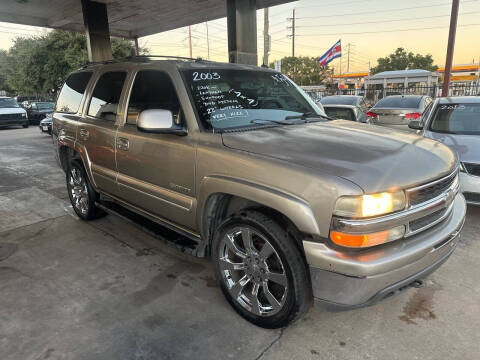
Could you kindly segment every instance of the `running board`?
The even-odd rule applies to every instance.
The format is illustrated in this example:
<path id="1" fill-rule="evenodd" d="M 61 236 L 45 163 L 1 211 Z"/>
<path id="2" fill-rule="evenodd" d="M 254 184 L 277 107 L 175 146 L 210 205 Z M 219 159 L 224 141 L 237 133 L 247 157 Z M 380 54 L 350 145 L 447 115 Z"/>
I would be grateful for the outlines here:
<path id="1" fill-rule="evenodd" d="M 110 214 L 117 216 L 130 223 L 151 236 L 162 241 L 167 245 L 185 253 L 198 257 L 205 257 L 205 252 L 199 237 L 197 237 L 151 216 L 148 216 L 132 208 L 119 203 L 113 199 L 102 196 L 100 200 L 95 203 L 98 208 Z"/>

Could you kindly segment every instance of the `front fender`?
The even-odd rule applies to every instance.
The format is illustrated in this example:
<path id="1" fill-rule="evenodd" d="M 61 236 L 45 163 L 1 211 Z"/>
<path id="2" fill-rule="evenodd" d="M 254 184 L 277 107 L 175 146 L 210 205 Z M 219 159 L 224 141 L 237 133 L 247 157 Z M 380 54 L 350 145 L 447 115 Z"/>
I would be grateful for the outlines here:
<path id="1" fill-rule="evenodd" d="M 299 230 L 306 233 L 314 235 L 320 235 L 320 231 L 317 222 L 309 205 L 303 200 L 290 194 L 258 184 L 241 179 L 220 175 L 212 175 L 204 178 L 200 184 L 197 223 L 201 234 L 204 234 L 203 221 L 205 206 L 210 196 L 221 193 L 239 197 L 256 202 L 273 209 L 281 213 L 292 221 Z"/>

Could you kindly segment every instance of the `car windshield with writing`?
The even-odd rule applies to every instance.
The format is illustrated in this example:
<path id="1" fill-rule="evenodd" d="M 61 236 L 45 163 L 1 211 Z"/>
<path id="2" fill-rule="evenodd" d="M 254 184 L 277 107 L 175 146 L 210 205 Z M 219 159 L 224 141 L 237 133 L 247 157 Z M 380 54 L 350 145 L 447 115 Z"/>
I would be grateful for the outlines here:
<path id="1" fill-rule="evenodd" d="M 430 126 L 430 131 L 434 132 L 465 135 L 480 135 L 480 104 L 442 104 L 438 106 Z"/>
<path id="2" fill-rule="evenodd" d="M 207 69 L 209 70 L 185 70 L 184 75 L 187 85 L 192 95 L 200 120 L 205 128 L 217 130 L 239 129 L 243 128 L 269 125 L 280 126 L 284 124 L 304 123 L 308 120 L 323 120 L 325 115 L 303 90 L 296 86 L 292 81 L 282 74 L 271 71 L 257 70 Z"/>
<path id="3" fill-rule="evenodd" d="M 15 99 L 11 98 L 0 98 L 0 108 L 18 108 L 20 107 Z"/>

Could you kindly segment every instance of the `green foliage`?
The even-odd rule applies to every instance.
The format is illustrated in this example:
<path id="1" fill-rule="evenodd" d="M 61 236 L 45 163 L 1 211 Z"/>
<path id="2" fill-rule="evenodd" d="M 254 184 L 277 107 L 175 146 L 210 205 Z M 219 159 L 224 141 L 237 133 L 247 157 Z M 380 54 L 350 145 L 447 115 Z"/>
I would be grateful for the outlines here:
<path id="1" fill-rule="evenodd" d="M 58 90 L 69 73 L 85 64 L 88 60 L 85 34 L 54 30 L 45 35 L 32 37 L 19 37 L 14 40 L 14 45 L 6 52 L 0 52 L 0 88 L 12 91 L 18 95 L 27 94 L 45 94 L 52 93 Z M 123 58 L 134 54 L 133 44 L 127 40 L 112 38 L 112 52 L 115 59 Z"/>
<path id="2" fill-rule="evenodd" d="M 325 69 L 321 67 L 317 57 L 285 57 L 281 59 L 281 66 L 282 72 L 299 85 L 318 85 L 326 83 L 330 78 L 333 72 L 328 66 Z M 269 67 L 274 68 L 274 63 L 271 63 Z"/>
<path id="3" fill-rule="evenodd" d="M 433 58 L 431 54 L 423 55 L 419 54 L 415 54 L 411 52 L 407 52 L 404 48 L 397 48 L 394 53 L 391 54 L 386 57 L 380 58 L 377 61 L 378 65 L 370 70 L 372 74 L 373 74 L 385 71 L 401 70 L 410 69 L 421 69 L 431 71 L 437 71 L 437 66 L 433 65 Z"/>

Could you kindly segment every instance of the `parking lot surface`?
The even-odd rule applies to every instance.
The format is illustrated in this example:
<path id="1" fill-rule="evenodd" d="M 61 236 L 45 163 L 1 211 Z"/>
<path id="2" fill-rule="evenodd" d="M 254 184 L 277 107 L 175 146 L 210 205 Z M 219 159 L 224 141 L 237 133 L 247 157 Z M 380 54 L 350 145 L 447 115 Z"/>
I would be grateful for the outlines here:
<path id="1" fill-rule="evenodd" d="M 285 329 L 269 330 L 258 328 L 245 321 L 232 310 L 217 287 L 209 261 L 180 253 L 117 217 L 110 216 L 91 222 L 83 222 L 75 216 L 68 200 L 64 174 L 55 161 L 51 138 L 34 128 L 0 130 L 0 360 L 51 359 L 209 359 L 473 359 L 480 359 L 480 288 L 479 275 L 480 253 L 480 208 L 469 207 L 466 223 L 459 245 L 451 258 L 418 289 L 412 288 L 371 307 L 346 311 L 335 311 L 316 306 L 301 320 Z"/>

